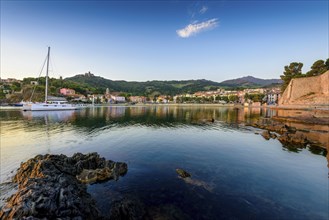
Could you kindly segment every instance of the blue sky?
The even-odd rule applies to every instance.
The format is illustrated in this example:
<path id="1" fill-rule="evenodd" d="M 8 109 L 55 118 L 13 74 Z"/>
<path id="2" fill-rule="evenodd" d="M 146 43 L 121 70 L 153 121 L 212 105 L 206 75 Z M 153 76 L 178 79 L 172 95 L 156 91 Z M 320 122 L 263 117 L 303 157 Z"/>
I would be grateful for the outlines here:
<path id="1" fill-rule="evenodd" d="M 328 58 L 328 1 L 305 0 L 281 1 L 171 1 L 1 1 L 1 78 L 22 78 L 30 76 L 37 77 L 47 52 L 47 46 L 51 46 L 51 77 L 67 77 L 90 71 L 95 74 L 109 79 L 133 81 L 162 80 L 207 79 L 219 82 L 225 80 L 250 75 L 261 78 L 278 78 L 283 71 L 283 67 L 291 62 L 296 61 L 304 63 L 303 71 L 307 72 L 314 61 Z"/>

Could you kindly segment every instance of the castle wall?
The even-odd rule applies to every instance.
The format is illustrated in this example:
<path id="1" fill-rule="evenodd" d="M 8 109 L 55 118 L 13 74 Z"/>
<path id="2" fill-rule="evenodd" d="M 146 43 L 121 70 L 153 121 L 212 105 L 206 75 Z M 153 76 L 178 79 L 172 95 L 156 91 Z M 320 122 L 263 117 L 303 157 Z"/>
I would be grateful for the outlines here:
<path id="1" fill-rule="evenodd" d="M 302 105 L 329 105 L 329 70 L 323 74 L 319 76 L 292 79 L 284 92 L 281 97 L 279 101 L 279 105 L 295 105 L 293 104 Z"/>

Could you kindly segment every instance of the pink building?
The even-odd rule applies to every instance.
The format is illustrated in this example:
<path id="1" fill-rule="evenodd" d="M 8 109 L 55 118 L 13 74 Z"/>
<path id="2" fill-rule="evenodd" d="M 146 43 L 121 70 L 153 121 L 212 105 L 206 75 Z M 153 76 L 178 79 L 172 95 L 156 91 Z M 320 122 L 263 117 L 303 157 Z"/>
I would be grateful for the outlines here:
<path id="1" fill-rule="evenodd" d="M 75 90 L 66 88 L 61 88 L 60 90 L 60 94 L 64 95 L 65 96 L 70 96 L 75 95 Z"/>

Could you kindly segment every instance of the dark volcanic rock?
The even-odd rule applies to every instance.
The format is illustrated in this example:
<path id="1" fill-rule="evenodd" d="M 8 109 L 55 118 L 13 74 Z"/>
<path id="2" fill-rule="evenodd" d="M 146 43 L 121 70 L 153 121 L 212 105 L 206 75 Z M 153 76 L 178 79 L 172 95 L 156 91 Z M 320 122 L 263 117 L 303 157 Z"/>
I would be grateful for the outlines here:
<path id="1" fill-rule="evenodd" d="M 84 154 L 78 153 L 70 157 L 63 155 L 39 155 L 29 160 L 21 165 L 12 181 L 18 184 L 18 191 L 8 199 L 7 204 L 0 210 L 0 219 L 55 219 L 59 218 L 64 219 L 97 219 L 101 218 L 100 214 L 96 206 L 95 202 L 87 192 L 86 186 L 79 181 L 77 177 L 81 174 L 83 170 L 94 170 L 108 174 L 99 178 L 90 178 L 92 182 L 100 180 L 115 179 L 127 172 L 127 165 L 124 163 L 118 163 L 101 158 L 97 153 Z M 84 182 L 91 182 L 86 177 Z"/>

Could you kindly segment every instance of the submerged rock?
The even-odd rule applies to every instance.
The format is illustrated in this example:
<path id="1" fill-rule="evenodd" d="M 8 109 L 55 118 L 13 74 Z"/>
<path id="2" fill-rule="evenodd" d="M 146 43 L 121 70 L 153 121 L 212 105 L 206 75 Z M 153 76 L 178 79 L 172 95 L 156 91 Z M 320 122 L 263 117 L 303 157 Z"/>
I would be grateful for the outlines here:
<path id="1" fill-rule="evenodd" d="M 129 198 L 126 197 L 122 199 L 122 200 L 114 202 L 111 208 L 109 219 L 118 220 L 138 220 L 151 219 L 144 204 L 137 199 Z"/>
<path id="2" fill-rule="evenodd" d="M 190 175 L 189 173 L 182 169 L 177 168 L 176 171 L 179 176 L 183 178 L 190 177 L 191 177 L 191 173 Z"/>
<path id="3" fill-rule="evenodd" d="M 13 179 L 13 182 L 18 184 L 18 189 L 16 193 L 9 198 L 7 202 L 2 208 L 0 212 L 0 219 L 21 219 L 25 218 L 34 219 L 38 218 L 45 219 L 97 219 L 101 218 L 95 202 L 87 192 L 86 186 L 80 182 L 87 183 L 110 179 L 116 179 L 127 172 L 127 165 L 124 163 L 118 163 L 101 158 L 97 153 L 84 154 L 78 153 L 70 157 L 63 155 L 39 155 L 29 160 L 21 165 Z M 81 173 L 85 173 L 88 169 L 90 175 L 81 176 Z"/>
<path id="4" fill-rule="evenodd" d="M 212 191 L 214 187 L 214 186 L 211 185 L 201 180 L 196 179 L 188 177 L 183 179 L 185 183 L 190 184 L 194 186 L 197 186 L 203 188 L 208 191 L 211 192 L 212 192 Z"/>
<path id="5" fill-rule="evenodd" d="M 120 175 L 124 175 L 127 171 L 127 166 L 125 163 L 115 162 L 111 161 L 106 167 L 92 170 L 93 169 L 83 169 L 81 173 L 75 177 L 81 182 L 84 183 L 91 183 L 108 180 L 111 179 L 118 180 L 119 176 Z"/>
<path id="6" fill-rule="evenodd" d="M 184 170 L 179 168 L 175 170 L 179 176 L 179 178 L 182 178 L 186 184 L 187 183 L 196 186 L 201 187 L 211 192 L 213 190 L 213 186 L 211 186 L 207 183 L 201 180 L 196 179 L 192 178 L 191 179 L 191 174 Z"/>

